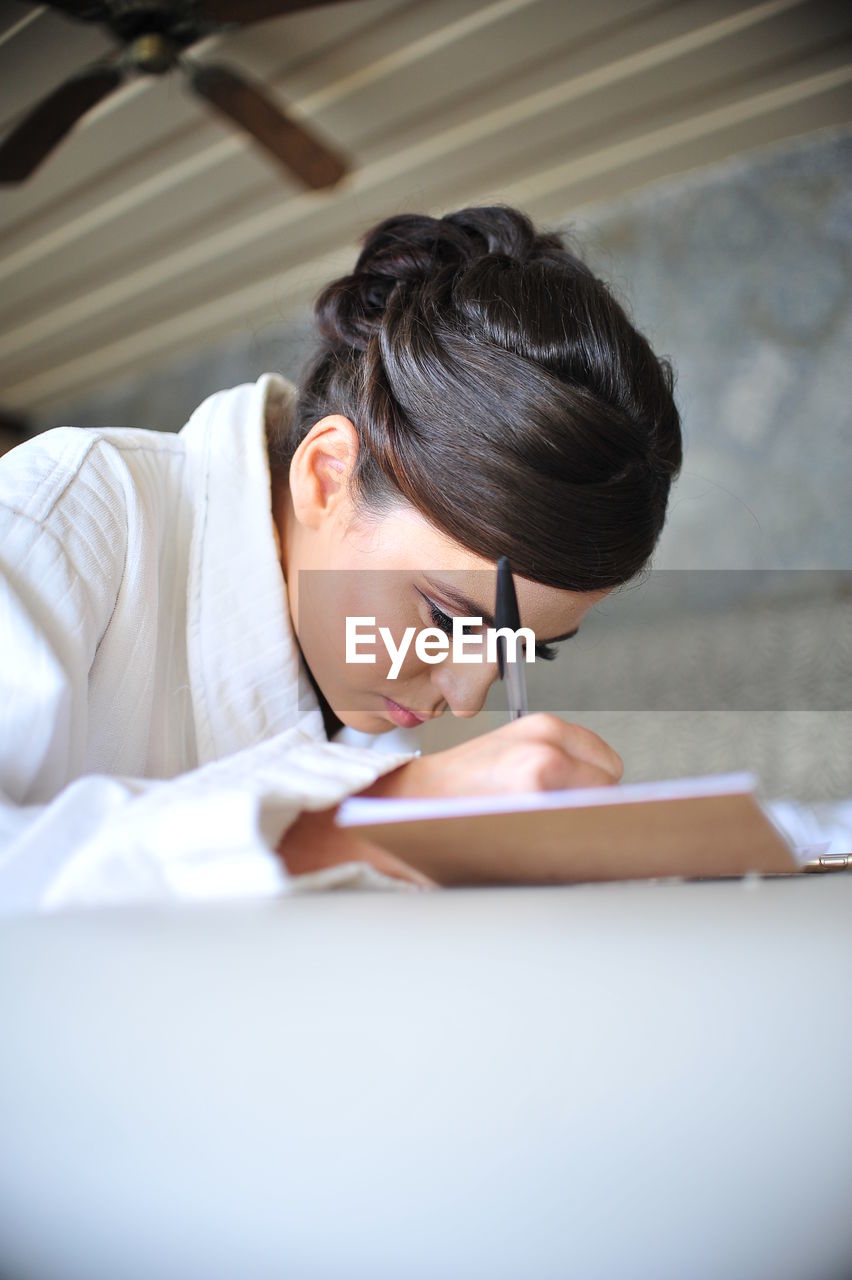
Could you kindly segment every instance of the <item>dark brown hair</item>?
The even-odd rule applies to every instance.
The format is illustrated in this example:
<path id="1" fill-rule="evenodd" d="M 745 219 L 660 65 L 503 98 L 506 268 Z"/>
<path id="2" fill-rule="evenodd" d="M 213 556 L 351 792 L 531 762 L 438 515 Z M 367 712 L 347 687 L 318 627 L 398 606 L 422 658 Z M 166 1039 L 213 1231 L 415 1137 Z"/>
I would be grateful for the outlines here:
<path id="1" fill-rule="evenodd" d="M 272 466 L 287 469 L 296 448 L 314 423 L 331 412 L 346 415 L 357 428 L 361 448 L 353 475 L 353 500 L 380 512 L 402 498 L 468 550 L 492 560 L 507 554 L 514 572 L 552 587 L 578 591 L 612 588 L 631 580 L 648 562 L 664 525 L 669 489 L 682 464 L 680 420 L 673 398 L 674 375 L 667 359 L 657 357 L 602 281 L 552 232 L 537 232 L 527 215 L 509 206 L 465 208 L 438 218 L 416 214 L 391 215 L 368 232 L 353 271 L 323 288 L 314 305 L 321 343 L 303 370 L 293 421 L 271 436 Z"/>

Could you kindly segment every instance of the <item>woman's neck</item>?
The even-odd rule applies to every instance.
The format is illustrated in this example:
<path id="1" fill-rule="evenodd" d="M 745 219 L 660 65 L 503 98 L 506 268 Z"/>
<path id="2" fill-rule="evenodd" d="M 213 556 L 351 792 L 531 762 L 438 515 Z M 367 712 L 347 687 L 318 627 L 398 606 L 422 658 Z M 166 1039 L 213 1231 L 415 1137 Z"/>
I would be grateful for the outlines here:
<path id="1" fill-rule="evenodd" d="M 287 595 L 287 515 L 289 507 L 289 487 L 287 475 L 281 470 L 273 466 L 271 470 L 272 516 L 284 582 L 285 599 Z M 298 643 L 298 638 L 294 637 L 299 648 L 300 654 L 321 710 L 326 735 L 329 740 L 344 726 L 342 722 L 333 711 L 318 685 Z"/>
<path id="2" fill-rule="evenodd" d="M 327 738 L 331 740 L 344 725 L 334 712 L 319 687 L 307 663 L 304 664 L 311 683 L 317 697 L 322 714 L 324 726 Z"/>

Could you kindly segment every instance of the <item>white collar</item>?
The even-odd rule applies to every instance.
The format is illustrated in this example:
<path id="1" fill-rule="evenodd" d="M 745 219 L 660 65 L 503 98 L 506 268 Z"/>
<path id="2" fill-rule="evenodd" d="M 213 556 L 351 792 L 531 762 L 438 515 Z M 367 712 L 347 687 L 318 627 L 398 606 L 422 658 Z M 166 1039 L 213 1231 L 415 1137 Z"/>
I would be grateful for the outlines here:
<path id="1" fill-rule="evenodd" d="M 186 445 L 194 511 L 189 571 L 187 632 L 190 676 L 200 764 L 267 739 L 287 729 L 300 728 L 311 741 L 326 741 L 320 708 L 303 663 L 292 626 L 271 511 L 271 481 L 266 438 L 267 407 L 272 403 L 292 413 L 298 392 L 295 385 L 277 373 L 264 373 L 257 381 L 210 395 L 195 411 L 181 433 Z"/>

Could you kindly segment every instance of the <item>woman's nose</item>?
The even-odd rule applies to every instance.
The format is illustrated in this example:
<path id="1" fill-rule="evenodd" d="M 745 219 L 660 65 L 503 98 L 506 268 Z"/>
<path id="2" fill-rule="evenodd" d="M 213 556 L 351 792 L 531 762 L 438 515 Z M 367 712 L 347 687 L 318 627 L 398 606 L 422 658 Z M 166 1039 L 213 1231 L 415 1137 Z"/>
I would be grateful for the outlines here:
<path id="1" fill-rule="evenodd" d="M 474 716 L 482 709 L 490 687 L 498 676 L 497 663 L 453 664 L 448 659 L 435 669 L 432 680 L 447 703 L 452 715 L 465 718 Z"/>

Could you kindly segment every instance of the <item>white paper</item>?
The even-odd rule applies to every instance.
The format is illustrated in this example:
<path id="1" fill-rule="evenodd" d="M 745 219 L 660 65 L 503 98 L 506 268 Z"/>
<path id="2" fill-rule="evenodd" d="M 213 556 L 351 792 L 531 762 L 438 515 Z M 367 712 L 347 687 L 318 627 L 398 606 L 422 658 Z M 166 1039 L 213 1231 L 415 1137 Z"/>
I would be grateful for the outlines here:
<path id="1" fill-rule="evenodd" d="M 388 798 L 350 797 L 342 802 L 335 821 L 342 826 L 358 826 L 367 824 L 498 813 L 606 806 L 619 804 L 754 792 L 756 777 L 749 771 L 693 778 L 551 791 L 440 798 Z"/>

